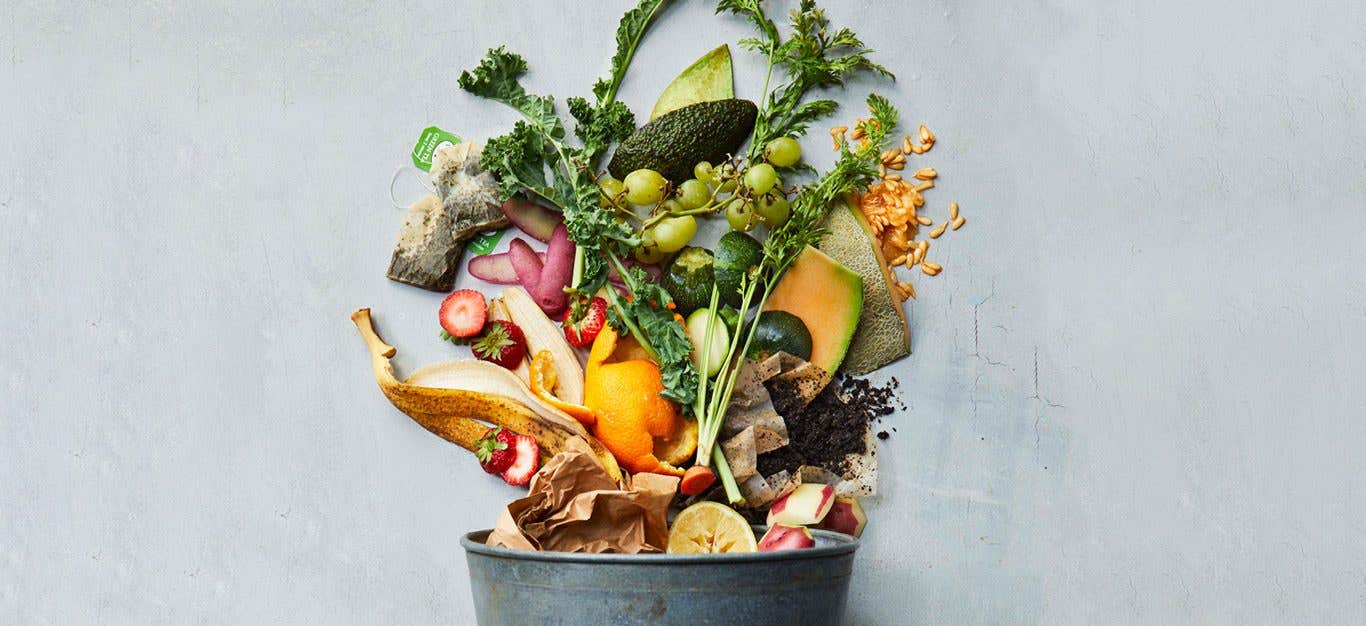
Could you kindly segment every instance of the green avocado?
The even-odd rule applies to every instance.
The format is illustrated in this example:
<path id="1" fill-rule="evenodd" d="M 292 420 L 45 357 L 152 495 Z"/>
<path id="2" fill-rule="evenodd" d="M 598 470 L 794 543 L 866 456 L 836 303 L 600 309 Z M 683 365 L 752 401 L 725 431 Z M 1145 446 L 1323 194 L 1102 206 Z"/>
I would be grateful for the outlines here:
<path id="1" fill-rule="evenodd" d="M 668 267 L 662 281 L 663 286 L 673 299 L 677 307 L 676 312 L 685 316 L 695 310 L 706 307 L 709 303 L 713 282 L 713 254 L 705 249 L 691 246 L 685 248 L 679 253 Z"/>
<path id="2" fill-rule="evenodd" d="M 752 132 L 757 115 L 757 105 L 747 100 L 731 98 L 697 103 L 666 113 L 637 130 L 621 143 L 607 168 L 618 179 L 637 169 L 651 169 L 657 171 L 667 179 L 676 184 L 693 177 L 694 166 L 701 161 L 716 163 L 735 153 Z"/>
<path id="3" fill-rule="evenodd" d="M 740 290 L 742 278 L 748 269 L 761 263 L 763 256 L 762 245 L 752 237 L 744 233 L 736 231 L 727 231 L 716 244 L 714 265 L 715 281 L 718 288 L 720 302 L 737 308 L 741 303 L 742 297 Z"/>
<path id="4" fill-rule="evenodd" d="M 786 352 L 805 360 L 810 360 L 812 349 L 812 336 L 802 319 L 786 311 L 770 310 L 761 312 L 757 319 L 753 337 L 747 357 L 751 359 L 761 361 L 778 352 Z"/>

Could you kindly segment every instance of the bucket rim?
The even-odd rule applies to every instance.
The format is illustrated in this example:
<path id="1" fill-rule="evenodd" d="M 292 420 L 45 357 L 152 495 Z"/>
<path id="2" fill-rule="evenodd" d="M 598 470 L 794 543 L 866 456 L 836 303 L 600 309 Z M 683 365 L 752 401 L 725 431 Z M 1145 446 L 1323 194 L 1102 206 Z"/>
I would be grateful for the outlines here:
<path id="1" fill-rule="evenodd" d="M 854 553 L 860 545 L 859 539 L 840 533 L 819 529 L 808 529 L 818 542 L 816 547 L 806 549 L 765 552 L 715 554 L 612 554 L 527 551 L 485 545 L 485 541 L 493 529 L 484 529 L 467 533 L 461 537 L 460 544 L 468 553 L 497 558 L 542 562 L 641 565 L 718 564 L 753 563 L 819 559 Z M 766 526 L 752 526 L 758 537 L 768 530 Z"/>

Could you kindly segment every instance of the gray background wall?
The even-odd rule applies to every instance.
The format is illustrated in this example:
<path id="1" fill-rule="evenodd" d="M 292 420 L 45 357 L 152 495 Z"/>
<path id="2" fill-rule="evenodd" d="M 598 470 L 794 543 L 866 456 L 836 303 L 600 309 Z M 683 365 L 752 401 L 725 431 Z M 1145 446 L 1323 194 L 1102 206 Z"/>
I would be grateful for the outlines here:
<path id="1" fill-rule="evenodd" d="M 882 450 L 882 488 L 857 566 L 851 615 L 854 623 L 1359 623 L 1366 619 L 1366 472 L 1358 455 L 1366 438 L 1366 250 L 1366 119 L 1366 16 L 1360 3 L 1058 2 L 827 2 L 835 22 L 852 25 L 900 76 L 894 86 L 860 81 L 839 96 L 851 116 L 870 87 L 892 94 L 910 123 L 928 122 L 941 141 L 925 160 L 943 174 L 930 205 L 959 201 L 970 224 L 933 248 L 946 273 L 916 282 L 921 298 L 910 305 L 916 355 L 894 367 L 908 406 Z M 399 6 L 316 3 L 17 3 L 0 5 L 0 348 L 0 621 L 8 623 L 471 623 L 471 605 L 458 535 L 492 523 L 499 507 L 518 492 L 480 474 L 470 456 L 414 426 L 379 395 L 348 313 L 370 305 L 405 369 L 453 354 L 435 338 L 436 295 L 393 284 L 382 276 L 398 223 L 384 189 L 422 127 L 435 123 L 474 138 L 503 131 L 513 115 L 457 91 L 455 76 L 502 42 L 529 58 L 533 88 L 560 96 L 582 94 L 603 71 L 622 2 L 430 3 Z M 675 72 L 707 49 L 750 33 L 739 19 L 711 17 L 708 3 L 681 1 L 643 47 L 622 95 L 642 115 Z M 755 97 L 760 79 L 757 58 L 736 48 L 739 94 Z M 818 166 L 831 160 L 818 132 L 806 150 Z"/>

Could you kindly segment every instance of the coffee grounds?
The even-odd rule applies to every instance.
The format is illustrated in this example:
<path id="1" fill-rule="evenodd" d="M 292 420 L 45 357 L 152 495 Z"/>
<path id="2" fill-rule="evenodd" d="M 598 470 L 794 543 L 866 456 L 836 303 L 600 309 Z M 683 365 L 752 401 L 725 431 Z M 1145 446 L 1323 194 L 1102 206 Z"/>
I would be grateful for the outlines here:
<path id="1" fill-rule="evenodd" d="M 866 379 L 843 377 L 828 386 L 805 408 L 798 408 L 780 400 L 781 391 L 770 386 L 769 391 L 774 397 L 774 406 L 785 419 L 789 437 L 789 445 L 758 456 L 758 472 L 766 477 L 783 470 L 794 472 L 802 465 L 818 466 L 844 476 L 849 469 L 847 455 L 867 453 L 865 435 L 873 421 L 894 413 L 895 389 L 899 386 L 895 378 L 883 387 L 874 386 Z"/>

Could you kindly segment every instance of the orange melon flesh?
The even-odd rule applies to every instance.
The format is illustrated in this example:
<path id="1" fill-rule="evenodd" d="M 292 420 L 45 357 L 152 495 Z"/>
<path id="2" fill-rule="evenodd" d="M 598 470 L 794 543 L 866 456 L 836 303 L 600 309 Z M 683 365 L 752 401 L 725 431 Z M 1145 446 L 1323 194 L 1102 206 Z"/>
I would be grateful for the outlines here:
<path id="1" fill-rule="evenodd" d="M 808 246 L 782 276 L 765 304 L 764 310 L 780 310 L 797 315 L 805 324 L 812 337 L 812 353 L 810 362 L 832 374 L 838 370 L 858 326 L 863 304 L 863 281 L 859 274 L 850 270 L 815 248 Z"/>

